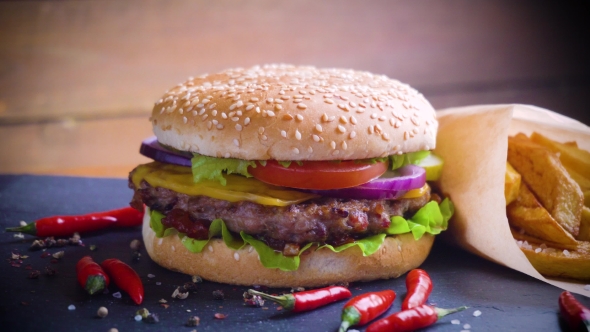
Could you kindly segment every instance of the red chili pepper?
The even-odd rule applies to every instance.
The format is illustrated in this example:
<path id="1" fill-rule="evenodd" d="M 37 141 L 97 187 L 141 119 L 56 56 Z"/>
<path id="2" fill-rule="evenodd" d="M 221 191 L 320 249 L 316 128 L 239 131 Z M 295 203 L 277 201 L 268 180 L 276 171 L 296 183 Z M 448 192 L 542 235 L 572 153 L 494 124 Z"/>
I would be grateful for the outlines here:
<path id="1" fill-rule="evenodd" d="M 76 266 L 77 279 L 80 285 L 91 295 L 104 289 L 109 286 L 109 278 L 100 265 L 93 261 L 93 259 L 89 256 L 85 256 L 79 260 Z"/>
<path id="2" fill-rule="evenodd" d="M 364 325 L 385 312 L 392 304 L 397 294 L 391 290 L 383 290 L 385 291 L 367 293 L 355 297 L 346 303 L 342 311 L 342 322 L 338 332 L 345 332 L 350 326 Z"/>
<path id="3" fill-rule="evenodd" d="M 559 300 L 560 313 L 563 318 L 566 322 L 569 327 L 572 331 L 584 331 L 583 328 L 585 325 L 586 331 L 590 331 L 590 310 L 577 301 L 571 293 L 567 291 L 563 291 L 560 295 Z"/>
<path id="4" fill-rule="evenodd" d="M 367 327 L 366 332 L 372 332 L 395 331 L 399 332 L 406 331 L 413 331 L 417 329 L 423 328 L 431 325 L 441 318 L 452 313 L 453 313 L 467 309 L 465 306 L 453 309 L 446 309 L 436 308 L 425 304 L 411 309 L 401 311 L 379 320 L 373 323 Z"/>
<path id="5" fill-rule="evenodd" d="M 402 304 L 402 310 L 406 310 L 412 308 L 425 304 L 429 296 L 432 291 L 433 287 L 432 281 L 427 272 L 421 269 L 412 269 L 408 274 L 406 278 L 406 282 L 407 294 Z"/>
<path id="6" fill-rule="evenodd" d="M 298 312 L 309 311 L 342 299 L 350 298 L 352 295 L 349 289 L 339 286 L 332 286 L 329 287 L 290 294 L 286 294 L 282 296 L 275 296 L 260 292 L 251 289 L 247 292 L 252 295 L 257 295 L 269 300 L 276 302 L 282 306 L 286 311 Z"/>
<path id="7" fill-rule="evenodd" d="M 134 302 L 139 305 L 143 302 L 144 291 L 142 282 L 138 274 L 128 265 L 117 259 L 112 258 L 106 260 L 101 263 L 102 268 L 106 271 L 116 285 L 122 290 L 128 293 Z"/>
<path id="8" fill-rule="evenodd" d="M 70 236 L 77 232 L 80 233 L 95 231 L 104 229 L 110 226 L 125 227 L 130 227 L 142 225 L 143 213 L 131 207 L 126 207 L 120 209 L 103 212 L 86 214 L 87 215 L 61 216 L 55 216 L 43 218 L 24 226 L 20 227 L 6 228 L 7 232 L 21 232 L 39 237 L 60 236 Z"/>

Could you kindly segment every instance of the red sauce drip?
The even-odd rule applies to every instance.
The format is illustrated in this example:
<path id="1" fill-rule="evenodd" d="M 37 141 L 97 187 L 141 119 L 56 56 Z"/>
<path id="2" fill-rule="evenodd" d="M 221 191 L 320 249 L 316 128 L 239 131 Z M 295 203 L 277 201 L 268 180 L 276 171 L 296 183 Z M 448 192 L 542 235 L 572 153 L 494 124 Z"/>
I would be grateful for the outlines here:
<path id="1" fill-rule="evenodd" d="M 206 220 L 192 220 L 189 214 L 183 210 L 179 209 L 173 209 L 161 220 L 162 224 L 166 227 L 172 227 L 176 229 L 180 232 L 186 234 L 188 237 L 200 240 L 204 240 L 208 239 L 210 221 Z"/>

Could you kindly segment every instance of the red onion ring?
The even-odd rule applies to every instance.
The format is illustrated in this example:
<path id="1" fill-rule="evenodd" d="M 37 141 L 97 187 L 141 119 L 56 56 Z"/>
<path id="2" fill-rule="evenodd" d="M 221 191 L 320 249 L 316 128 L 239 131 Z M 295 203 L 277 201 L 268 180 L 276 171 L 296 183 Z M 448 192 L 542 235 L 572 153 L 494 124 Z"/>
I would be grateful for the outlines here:
<path id="1" fill-rule="evenodd" d="M 140 150 L 140 154 L 152 159 L 162 162 L 172 164 L 191 167 L 191 158 L 185 155 L 171 150 L 164 147 L 158 142 L 155 136 L 144 140 L 141 145 Z"/>
<path id="2" fill-rule="evenodd" d="M 423 168 L 415 165 L 408 165 L 394 171 L 388 171 L 378 178 L 362 185 L 350 188 L 330 190 L 306 190 L 306 192 L 314 193 L 323 196 L 339 198 L 364 199 L 396 199 L 402 196 L 409 190 L 421 188 L 426 183 L 426 173 Z"/>

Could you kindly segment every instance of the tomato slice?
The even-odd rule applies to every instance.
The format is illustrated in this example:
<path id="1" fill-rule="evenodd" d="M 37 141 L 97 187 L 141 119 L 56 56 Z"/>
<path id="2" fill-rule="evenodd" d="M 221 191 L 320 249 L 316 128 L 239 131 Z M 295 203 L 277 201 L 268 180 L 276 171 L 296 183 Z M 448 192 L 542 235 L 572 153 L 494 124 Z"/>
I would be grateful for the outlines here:
<path id="1" fill-rule="evenodd" d="M 248 170 L 255 178 L 263 182 L 279 186 L 303 189 L 337 189 L 353 187 L 366 183 L 382 175 L 387 170 L 388 162 L 362 163 L 354 161 L 343 161 L 339 162 L 325 161 L 305 161 L 301 166 L 294 162 L 287 167 L 280 165 L 277 161 L 269 160 L 264 167 L 258 163 L 256 168 L 250 167 Z"/>

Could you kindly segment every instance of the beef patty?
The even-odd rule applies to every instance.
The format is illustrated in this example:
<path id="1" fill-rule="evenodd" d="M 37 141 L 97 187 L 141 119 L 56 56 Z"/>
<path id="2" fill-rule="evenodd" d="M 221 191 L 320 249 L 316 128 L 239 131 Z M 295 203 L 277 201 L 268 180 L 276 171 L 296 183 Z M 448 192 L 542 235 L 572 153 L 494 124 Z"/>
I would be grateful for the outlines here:
<path id="1" fill-rule="evenodd" d="M 328 243 L 334 245 L 344 244 L 355 239 L 381 233 L 390 226 L 392 216 L 411 216 L 431 199 L 430 190 L 422 197 L 396 200 L 360 200 L 323 197 L 283 207 L 262 205 L 248 201 L 230 202 L 203 196 L 191 196 L 160 187 L 153 187 L 143 180 L 138 188 L 129 180 L 129 186 L 135 191 L 131 205 L 141 210 L 143 204 L 166 215 L 161 222 L 168 227 L 173 227 L 193 238 L 204 239 L 208 238 L 208 227 L 212 220 L 219 218 L 223 220 L 230 231 L 237 233 L 242 231 L 264 241 L 273 248 L 282 251 L 311 242 Z M 433 200 L 438 195 L 432 194 Z"/>

